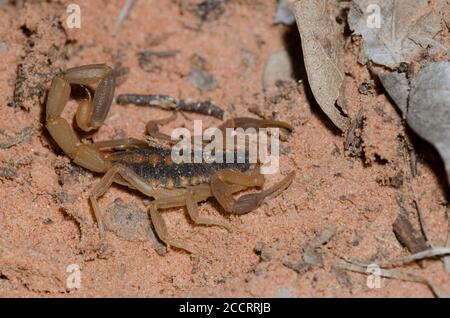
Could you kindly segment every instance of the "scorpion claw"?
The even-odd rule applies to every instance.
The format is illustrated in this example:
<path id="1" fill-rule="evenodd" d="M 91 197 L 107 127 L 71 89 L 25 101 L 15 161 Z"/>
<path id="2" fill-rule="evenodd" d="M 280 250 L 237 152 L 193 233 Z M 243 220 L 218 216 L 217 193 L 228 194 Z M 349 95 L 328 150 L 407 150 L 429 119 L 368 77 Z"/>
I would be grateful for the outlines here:
<path id="1" fill-rule="evenodd" d="M 291 184 L 295 176 L 295 172 L 291 172 L 291 173 L 278 183 L 268 189 L 256 194 L 249 194 L 241 196 L 236 202 L 234 206 L 233 213 L 238 214 L 244 214 L 249 212 L 257 208 L 263 203 L 268 200 L 279 195 L 283 191 Z"/>
<path id="2" fill-rule="evenodd" d="M 236 200 L 232 198 L 232 194 L 237 190 L 241 190 L 243 189 L 226 183 L 217 176 L 213 177 L 211 184 L 212 191 L 217 200 L 227 212 L 239 215 L 247 213 L 259 207 L 263 203 L 271 198 L 275 197 L 287 188 L 292 182 L 296 172 L 292 172 L 282 180 L 268 189 L 262 191 L 258 193 L 244 195 Z M 254 184 L 249 183 L 248 186 L 259 186 L 253 180 Z M 226 177 L 229 182 L 233 178 Z M 234 172 L 227 172 L 230 174 Z"/>
<path id="3" fill-rule="evenodd" d="M 111 106 L 113 100 L 115 88 L 115 77 L 111 74 L 100 82 L 95 92 L 93 102 L 93 109 L 90 121 L 91 125 L 96 128 L 100 127 L 106 118 Z"/>

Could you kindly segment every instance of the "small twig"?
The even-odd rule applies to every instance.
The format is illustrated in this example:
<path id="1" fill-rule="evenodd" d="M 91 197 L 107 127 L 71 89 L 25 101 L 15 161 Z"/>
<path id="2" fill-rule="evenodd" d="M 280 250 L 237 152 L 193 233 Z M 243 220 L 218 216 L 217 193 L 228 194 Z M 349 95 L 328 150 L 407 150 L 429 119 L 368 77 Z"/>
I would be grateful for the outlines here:
<path id="1" fill-rule="evenodd" d="M 417 253 L 428 249 L 429 247 L 423 237 L 422 233 L 419 233 L 414 227 L 405 212 L 401 212 L 398 216 L 393 225 L 393 231 L 397 239 L 401 244 L 407 248 L 410 253 Z"/>
<path id="2" fill-rule="evenodd" d="M 448 212 L 449 211 L 447 207 L 447 214 L 446 212 L 448 228 L 447 231 L 448 232 L 447 237 L 446 247 L 449 248 L 450 248 L 450 216 Z M 445 256 L 444 258 L 444 262 L 445 268 L 447 273 L 450 273 L 450 256 Z"/>
<path id="3" fill-rule="evenodd" d="M 117 18 L 113 35 L 116 35 L 118 32 L 121 26 L 127 17 L 131 9 L 135 2 L 135 0 L 126 0 L 126 1 L 120 12 L 118 17 Z"/>
<path id="4" fill-rule="evenodd" d="M 380 269 L 379 276 L 390 278 L 394 278 L 407 281 L 418 282 L 423 283 L 426 279 L 420 276 L 415 275 L 411 273 L 402 272 L 397 270 Z M 340 269 L 344 269 L 356 272 L 369 274 L 368 270 L 370 266 L 361 265 L 360 263 L 347 259 L 336 264 Z"/>
<path id="5" fill-rule="evenodd" d="M 418 215 L 419 221 L 424 238 L 428 246 L 432 247 L 433 248 L 434 247 L 432 242 L 430 238 L 428 227 L 425 221 L 425 219 L 420 205 L 419 200 L 414 187 L 414 174 L 416 173 L 413 168 L 411 168 L 411 174 L 408 179 L 409 179 L 409 184 L 413 197 L 413 202 Z M 405 150 L 404 152 L 405 158 L 405 160 L 410 162 L 411 166 L 412 167 L 413 166 L 412 162 L 413 160 L 408 150 L 408 145 L 406 142 L 405 146 Z"/>
<path id="6" fill-rule="evenodd" d="M 131 104 L 143 106 L 158 107 L 167 110 L 173 110 L 194 112 L 196 113 L 208 115 L 220 119 L 225 119 L 227 115 L 225 111 L 210 101 L 194 102 L 177 99 L 177 98 L 165 95 L 149 95 L 127 94 L 119 95 L 117 99 L 117 103 L 122 104 Z"/>
<path id="7" fill-rule="evenodd" d="M 410 151 L 410 165 L 412 177 L 414 178 L 418 175 L 417 166 L 417 156 L 416 151 L 412 148 Z"/>
<path id="8" fill-rule="evenodd" d="M 447 294 L 440 288 L 427 279 L 421 276 L 410 273 L 403 272 L 396 270 L 392 270 L 380 269 L 379 274 L 382 277 L 396 279 L 411 282 L 420 283 L 425 285 L 429 287 L 436 297 L 441 298 L 449 298 L 450 296 Z M 374 275 L 368 271 L 368 267 L 357 263 L 350 260 L 345 260 L 337 263 L 335 266 L 340 269 L 347 270 L 359 273 L 365 274 L 369 274 Z"/>
<path id="9" fill-rule="evenodd" d="M 429 246 L 433 248 L 433 245 L 430 239 L 428 227 L 425 221 L 422 210 L 419 203 L 418 198 L 414 189 L 413 185 L 411 183 L 411 187 L 413 194 L 414 198 L 413 202 L 417 211 L 421 227 L 425 240 L 428 245 Z"/>
<path id="10" fill-rule="evenodd" d="M 430 249 L 417 253 L 391 260 L 379 262 L 378 265 L 382 267 L 398 266 L 406 264 L 411 262 L 435 257 L 444 256 L 450 255 L 450 247 L 435 247 Z"/>
<path id="11" fill-rule="evenodd" d="M 389 267 L 394 267 L 404 265 L 416 261 L 423 260 L 429 258 L 440 257 L 450 255 L 450 247 L 435 247 L 418 253 L 412 254 L 407 256 L 385 261 L 367 263 L 354 261 L 350 261 L 347 257 L 343 256 L 336 255 L 340 258 L 350 262 L 354 264 L 358 264 L 360 266 L 364 266 L 366 267 L 374 264 L 384 268 Z"/>

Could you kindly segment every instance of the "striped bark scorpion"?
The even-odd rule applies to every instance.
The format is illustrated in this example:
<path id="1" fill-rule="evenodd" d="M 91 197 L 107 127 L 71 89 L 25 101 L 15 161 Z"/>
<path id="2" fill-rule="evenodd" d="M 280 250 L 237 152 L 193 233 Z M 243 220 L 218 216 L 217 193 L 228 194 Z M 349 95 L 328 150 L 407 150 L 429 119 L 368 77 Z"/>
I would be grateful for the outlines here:
<path id="1" fill-rule="evenodd" d="M 46 108 L 46 126 L 51 136 L 67 156 L 76 164 L 91 171 L 104 174 L 101 180 L 94 187 L 89 198 L 99 230 L 100 239 L 104 240 L 104 227 L 98 200 L 114 182 L 136 190 L 153 199 L 149 206 L 149 215 L 157 236 L 167 245 L 193 253 L 193 249 L 188 244 L 170 236 L 159 210 L 164 209 L 186 207 L 189 217 L 197 224 L 219 226 L 230 229 L 228 222 L 203 217 L 198 214 L 198 203 L 214 197 L 226 212 L 239 215 L 249 212 L 259 207 L 265 201 L 278 195 L 290 185 L 294 177 L 293 171 L 281 181 L 269 188 L 256 193 L 243 195 L 236 200 L 233 195 L 248 188 L 263 188 L 265 179 L 256 166 L 248 163 L 184 163 L 176 164 L 172 161 L 170 147 L 167 149 L 151 146 L 147 142 L 131 138 L 95 142 L 91 144 L 79 143 L 75 133 L 66 119 L 61 116 L 65 106 L 71 97 L 71 85 L 77 85 L 86 89 L 86 97 L 79 100 L 75 118 L 78 127 L 84 131 L 91 131 L 99 128 L 106 118 L 113 100 L 115 88 L 115 81 L 112 69 L 105 64 L 95 64 L 71 68 L 53 78 L 48 94 Z M 225 122 L 218 128 L 235 127 L 270 127 L 274 126 L 291 129 L 288 123 L 248 118 L 235 118 Z M 147 126 L 147 133 L 158 138 L 167 139 L 168 136 L 159 132 L 158 126 L 172 120 L 174 116 L 170 119 L 151 121 Z M 96 85 L 92 98 L 89 88 Z"/>

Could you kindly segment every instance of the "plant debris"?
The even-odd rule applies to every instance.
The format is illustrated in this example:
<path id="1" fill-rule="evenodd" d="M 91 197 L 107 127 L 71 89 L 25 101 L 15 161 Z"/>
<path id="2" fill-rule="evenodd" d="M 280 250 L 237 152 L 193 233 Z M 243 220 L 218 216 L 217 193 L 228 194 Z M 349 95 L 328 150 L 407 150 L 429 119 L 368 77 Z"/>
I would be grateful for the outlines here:
<path id="1" fill-rule="evenodd" d="M 382 84 L 386 91 L 395 103 L 401 112 L 402 116 L 406 118 L 407 109 L 408 105 L 408 98 L 410 89 L 408 80 L 405 73 L 391 72 L 379 73 L 378 76 Z"/>
<path id="2" fill-rule="evenodd" d="M 422 260 L 430 258 L 440 257 L 450 255 L 450 248 L 444 247 L 433 247 L 435 248 L 428 249 L 408 256 L 396 258 L 395 259 L 378 262 L 378 266 L 387 267 L 398 266 L 410 263 L 415 261 Z"/>
<path id="3" fill-rule="evenodd" d="M 350 122 L 348 118 L 344 116 L 336 106 L 336 101 L 343 107 L 344 93 L 344 82 L 345 76 L 342 68 L 344 64 L 341 60 L 341 47 L 338 28 L 328 15 L 328 9 L 329 3 L 324 0 L 317 1 L 313 0 L 304 0 L 295 2 L 293 8 L 301 38 L 305 64 L 310 86 L 315 98 L 322 109 L 338 129 L 344 132 L 347 130 Z"/>
<path id="4" fill-rule="evenodd" d="M 449 136 L 450 118 L 450 62 L 439 62 L 427 65 L 414 77 L 411 83 L 411 91 L 409 99 L 409 108 L 407 116 L 407 121 L 410 127 L 420 136 L 435 146 L 444 161 L 447 170 L 448 182 L 450 182 L 450 140 Z"/>
<path id="5" fill-rule="evenodd" d="M 417 253 L 428 249 L 428 247 L 423 236 L 415 229 L 411 222 L 406 215 L 400 213 L 397 218 L 393 225 L 393 230 L 399 242 L 404 246 L 412 253 Z"/>
<path id="6" fill-rule="evenodd" d="M 389 270 L 385 269 L 379 269 L 378 274 L 382 277 L 397 279 L 410 282 L 414 282 L 423 284 L 429 287 L 434 294 L 435 295 L 440 298 L 449 298 L 450 295 L 444 293 L 444 291 L 429 280 L 424 277 L 410 273 L 404 272 L 397 270 L 393 269 Z M 354 262 L 347 260 L 341 261 L 336 264 L 337 268 L 359 273 L 366 274 L 371 274 L 369 267 L 365 265 L 355 264 Z"/>
<path id="7" fill-rule="evenodd" d="M 450 217 L 447 211 L 446 215 L 447 221 L 447 236 L 446 247 L 450 248 Z M 444 257 L 444 262 L 445 268 L 447 273 L 450 273 L 450 255 Z"/>
<path id="8" fill-rule="evenodd" d="M 117 103 L 122 105 L 131 104 L 143 106 L 158 107 L 166 110 L 177 111 L 185 111 L 208 115 L 220 119 L 225 119 L 226 115 L 227 115 L 225 111 L 210 101 L 203 101 L 199 102 L 187 100 L 181 100 L 177 98 L 165 95 L 148 95 L 128 94 L 118 95 Z"/>
<path id="9" fill-rule="evenodd" d="M 348 22 L 352 30 L 357 34 L 362 35 L 363 41 L 363 51 L 364 57 L 378 64 L 393 67 L 400 65 L 403 62 L 410 62 L 427 47 L 432 46 L 445 47 L 436 40 L 435 36 L 442 30 L 441 25 L 441 17 L 439 12 L 445 2 L 441 0 L 437 1 L 419 0 L 410 1 L 406 0 L 352 0 L 350 10 L 348 16 Z"/>
<path id="10" fill-rule="evenodd" d="M 135 0 L 126 0 L 126 1 L 119 14 L 117 18 L 113 35 L 116 35 L 118 32 L 123 23 L 126 19 L 133 6 L 135 2 Z"/>

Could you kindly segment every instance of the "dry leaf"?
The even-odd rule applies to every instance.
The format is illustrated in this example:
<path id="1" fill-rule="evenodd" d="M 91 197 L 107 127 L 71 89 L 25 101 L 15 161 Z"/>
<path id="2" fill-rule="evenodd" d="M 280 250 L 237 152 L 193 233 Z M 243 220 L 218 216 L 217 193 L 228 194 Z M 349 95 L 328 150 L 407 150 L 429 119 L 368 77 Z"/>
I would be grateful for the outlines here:
<path id="1" fill-rule="evenodd" d="M 445 49 L 434 37 L 442 30 L 441 25 L 441 18 L 439 14 L 439 10 L 443 4 L 443 0 L 436 0 L 432 1 L 426 0 L 353 0 L 351 6 L 348 17 L 348 22 L 352 30 L 357 34 L 362 35 L 364 42 L 364 53 L 367 58 L 378 64 L 393 67 L 403 62 L 410 62 L 421 50 L 430 46 L 435 46 Z"/>
<path id="2" fill-rule="evenodd" d="M 420 136 L 434 145 L 445 162 L 449 183 L 450 181 L 450 62 L 439 62 L 430 64 L 424 67 L 412 81 L 407 118 L 409 126 Z"/>
<path id="3" fill-rule="evenodd" d="M 339 40 L 339 34 L 337 26 L 328 15 L 327 4 L 327 0 L 302 0 L 296 2 L 293 6 L 293 11 L 296 18 L 299 31 L 301 36 L 303 53 L 310 86 L 317 102 L 325 113 L 340 130 L 345 131 L 349 125 L 349 119 L 341 114 L 336 105 L 336 101 L 343 98 L 343 92 L 345 75 L 342 69 L 343 64 L 340 58 L 340 53 L 342 46 Z"/>
<path id="4" fill-rule="evenodd" d="M 412 224 L 407 215 L 400 213 L 397 218 L 393 225 L 393 231 L 396 237 L 400 244 L 404 246 L 412 253 L 417 253 L 429 249 L 423 236 Z"/>
<path id="5" fill-rule="evenodd" d="M 389 72 L 384 73 L 380 73 L 378 76 L 383 86 L 389 95 L 393 100 L 402 113 L 403 116 L 406 116 L 408 103 L 409 89 L 409 81 L 407 78 L 405 73 Z"/>

